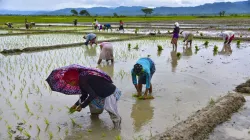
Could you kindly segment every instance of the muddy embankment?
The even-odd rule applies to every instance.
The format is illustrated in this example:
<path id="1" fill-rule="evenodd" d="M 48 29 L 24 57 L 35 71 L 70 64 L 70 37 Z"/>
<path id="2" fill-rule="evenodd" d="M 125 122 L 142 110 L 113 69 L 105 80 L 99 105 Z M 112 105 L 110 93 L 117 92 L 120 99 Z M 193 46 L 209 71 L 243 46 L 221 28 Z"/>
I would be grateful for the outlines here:
<path id="1" fill-rule="evenodd" d="M 220 98 L 215 102 L 210 102 L 210 104 L 206 107 L 201 110 L 198 110 L 195 114 L 191 116 L 186 120 L 179 123 L 164 133 L 156 136 L 151 139 L 154 140 L 202 140 L 206 139 L 216 126 L 228 120 L 234 112 L 235 112 L 244 104 L 245 100 L 245 99 L 242 94 L 235 93 L 231 93 L 221 98 Z"/>

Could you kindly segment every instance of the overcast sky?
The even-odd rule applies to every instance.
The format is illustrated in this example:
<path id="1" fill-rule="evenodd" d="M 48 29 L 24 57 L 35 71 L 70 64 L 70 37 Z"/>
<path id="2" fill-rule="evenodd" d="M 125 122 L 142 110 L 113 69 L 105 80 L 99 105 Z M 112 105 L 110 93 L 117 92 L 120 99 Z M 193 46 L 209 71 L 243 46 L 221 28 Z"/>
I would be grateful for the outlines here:
<path id="1" fill-rule="evenodd" d="M 55 10 L 65 8 L 80 8 L 78 7 L 84 8 L 82 7 L 87 8 L 99 6 L 109 7 L 128 6 L 142 6 L 151 7 L 168 6 L 172 7 L 183 6 L 195 6 L 200 5 L 205 3 L 222 2 L 226 2 L 245 1 L 243 0 L 0 0 L 0 9 L 17 10 Z"/>

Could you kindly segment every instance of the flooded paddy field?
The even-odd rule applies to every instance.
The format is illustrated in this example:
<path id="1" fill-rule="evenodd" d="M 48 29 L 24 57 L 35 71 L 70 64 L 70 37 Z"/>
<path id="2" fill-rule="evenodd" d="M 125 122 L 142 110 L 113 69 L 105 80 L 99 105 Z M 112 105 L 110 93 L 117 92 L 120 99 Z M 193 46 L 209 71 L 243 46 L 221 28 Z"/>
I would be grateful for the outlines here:
<path id="1" fill-rule="evenodd" d="M 32 35 L 32 34 L 25 35 L 5 36 L 0 37 L 0 49 L 1 51 L 5 49 L 22 49 L 28 47 L 48 46 L 54 45 L 65 44 L 78 43 L 86 41 L 82 37 L 86 34 L 67 34 L 57 33 L 51 34 L 47 33 L 49 34 L 36 34 Z M 121 36 L 103 35 L 99 35 L 98 38 L 99 41 L 104 40 L 117 39 L 121 38 L 125 38 L 128 36 Z"/>
<path id="2" fill-rule="evenodd" d="M 188 48 L 183 45 L 182 41 L 179 41 L 179 46 L 177 51 L 173 51 L 169 38 L 147 38 L 139 40 L 117 42 L 113 42 L 115 62 L 113 65 L 104 62 L 100 65 L 96 65 L 100 51 L 99 46 L 79 46 L 62 49 L 45 51 L 33 53 L 24 53 L 20 55 L 10 55 L 6 56 L 0 55 L 0 106 L 0 139 L 12 139 L 17 136 L 24 137 L 31 137 L 31 139 L 64 139 L 68 140 L 91 139 L 116 140 L 150 139 L 150 137 L 163 132 L 186 118 L 194 112 L 207 105 L 210 99 L 225 95 L 229 91 L 233 90 L 235 86 L 249 78 L 250 70 L 250 62 L 246 60 L 250 59 L 250 42 L 242 42 L 237 46 L 236 41 L 232 42 L 231 49 L 224 50 L 222 41 L 209 40 L 208 46 L 203 45 L 206 40 L 194 40 L 192 48 Z M 122 97 L 118 104 L 119 112 L 122 117 L 121 131 L 113 130 L 113 125 L 107 112 L 100 115 L 99 119 L 91 117 L 89 111 L 88 107 L 79 113 L 72 114 L 68 114 L 68 108 L 78 100 L 79 96 L 68 96 L 60 93 L 52 92 L 45 80 L 53 69 L 71 64 L 78 64 L 91 67 L 96 67 L 108 73 L 112 78 L 115 84 L 122 92 Z M 153 87 L 153 95 L 156 99 L 143 101 L 134 99 L 132 96 L 135 92 L 130 73 L 131 68 L 140 57 L 150 57 L 156 63 L 156 72 L 153 77 L 152 81 Z M 46 35 L 38 35 L 37 40 L 26 45 L 14 45 L 1 44 L 12 47 L 35 46 L 46 45 L 47 40 L 42 40 L 38 37 L 49 38 L 55 38 L 59 39 L 50 42 L 67 43 L 75 38 L 80 38 L 73 41 L 82 41 L 82 35 L 54 34 L 48 34 Z M 163 46 L 163 51 L 157 52 L 157 45 Z M 26 36 L 22 36 L 18 41 L 28 40 Z M 217 53 L 213 52 L 215 44 L 219 48 Z M 140 49 L 133 49 L 137 44 Z M 194 50 L 197 45 L 200 51 Z M 182 57 L 177 57 L 178 51 Z M 131 49 L 127 49 L 130 42 Z M 9 43 L 12 41 L 4 41 Z"/>

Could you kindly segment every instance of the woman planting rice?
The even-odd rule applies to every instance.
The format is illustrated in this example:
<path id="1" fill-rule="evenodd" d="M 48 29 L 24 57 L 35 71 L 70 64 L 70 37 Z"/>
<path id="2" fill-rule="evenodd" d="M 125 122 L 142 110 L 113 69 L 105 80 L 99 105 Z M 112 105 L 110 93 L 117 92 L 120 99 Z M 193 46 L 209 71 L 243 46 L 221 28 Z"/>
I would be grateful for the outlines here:
<path id="1" fill-rule="evenodd" d="M 121 19 L 119 25 L 119 30 L 123 30 L 124 33 L 124 23 Z"/>
<path id="2" fill-rule="evenodd" d="M 99 57 L 98 64 L 99 64 L 103 61 L 101 60 L 106 60 L 108 62 L 110 59 L 112 64 L 114 63 L 113 52 L 113 47 L 111 43 L 107 42 L 104 42 L 100 44 L 101 52 Z"/>
<path id="3" fill-rule="evenodd" d="M 117 105 L 117 103 L 121 95 L 121 91 L 113 84 L 111 79 L 107 77 L 106 73 L 99 71 L 97 75 L 96 71 L 90 68 L 89 70 L 81 70 L 73 69 L 69 70 L 64 74 L 63 79 L 65 82 L 70 84 L 71 85 L 77 85 L 79 86 L 81 90 L 81 94 L 82 94 L 80 98 L 70 109 L 71 112 L 77 111 L 79 112 L 83 109 L 81 108 L 86 108 L 89 104 L 91 114 L 94 115 L 98 115 L 102 113 L 104 109 L 109 113 L 110 117 L 114 124 L 115 129 L 116 128 L 120 128 L 121 120 L 121 118 L 118 112 Z M 86 71 L 94 71 L 92 72 L 88 72 Z M 84 68 L 87 69 L 89 68 Z"/>
<path id="4" fill-rule="evenodd" d="M 179 36 L 180 28 L 179 27 L 179 23 L 177 22 L 173 25 L 175 25 L 175 27 L 173 31 L 174 32 L 169 33 L 172 34 L 173 34 L 171 44 L 173 44 L 173 50 L 175 48 L 176 51 L 177 49 L 177 44 Z"/>
<path id="5" fill-rule="evenodd" d="M 147 99 L 148 91 L 151 95 L 152 91 L 152 87 L 151 80 L 154 73 L 156 69 L 155 70 L 155 65 L 153 61 L 149 58 L 140 58 L 136 63 L 131 71 L 132 79 L 134 85 L 137 91 L 137 96 L 139 97 L 141 96 L 142 88 L 142 84 L 146 84 L 146 89 L 145 93 L 143 97 Z M 138 84 L 137 81 L 137 75 L 139 77 Z"/>
<path id="6" fill-rule="evenodd" d="M 182 34 L 184 38 L 183 42 L 185 43 L 186 41 L 186 46 L 187 46 L 189 42 L 190 44 L 190 48 L 192 45 L 192 41 L 194 36 L 193 33 L 192 33 L 188 31 L 183 31 L 179 34 Z"/>
<path id="7" fill-rule="evenodd" d="M 82 38 L 86 39 L 86 42 L 83 44 L 88 45 L 90 42 L 91 47 L 93 45 L 91 44 L 96 44 L 97 46 L 96 40 L 97 36 L 95 34 L 92 33 L 88 34 Z"/>
<path id="8" fill-rule="evenodd" d="M 106 28 L 108 32 L 109 28 L 112 32 L 112 28 L 110 24 L 104 24 L 104 28 L 103 28 L 105 32 Z"/>
<path id="9" fill-rule="evenodd" d="M 230 44 L 234 38 L 234 32 L 232 31 L 225 31 L 221 33 L 220 34 L 219 36 L 223 38 L 224 42 L 224 47 L 226 45 L 230 45 Z"/>

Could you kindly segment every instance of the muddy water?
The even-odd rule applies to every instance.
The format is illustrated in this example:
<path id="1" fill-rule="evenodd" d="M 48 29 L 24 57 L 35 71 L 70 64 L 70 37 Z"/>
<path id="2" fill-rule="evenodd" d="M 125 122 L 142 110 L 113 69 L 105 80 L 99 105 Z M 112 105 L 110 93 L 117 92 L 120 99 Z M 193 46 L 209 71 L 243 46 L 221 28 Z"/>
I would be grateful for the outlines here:
<path id="1" fill-rule="evenodd" d="M 19 122 L 23 122 L 23 119 L 27 121 L 22 127 L 30 134 L 32 138 L 48 139 L 51 132 L 54 139 L 104 139 L 111 140 L 118 136 L 126 140 L 131 140 L 135 138 L 149 139 L 153 135 L 163 132 L 168 128 L 187 118 L 193 112 L 206 105 L 211 97 L 216 98 L 224 94 L 233 89 L 235 85 L 244 81 L 250 75 L 250 64 L 247 60 L 250 56 L 250 42 L 242 42 L 240 48 L 237 48 L 234 41 L 232 45 L 232 53 L 223 51 L 214 56 L 213 51 L 213 45 L 219 46 L 219 52 L 222 48 L 222 42 L 215 41 L 211 41 L 208 47 L 203 46 L 204 40 L 195 40 L 193 44 L 193 49 L 183 48 L 183 44 L 179 40 L 179 47 L 177 52 L 173 51 L 169 40 L 164 40 L 141 40 L 121 42 L 114 42 L 115 65 L 107 65 L 105 61 L 99 67 L 96 63 L 100 52 L 99 47 L 90 47 L 82 46 L 71 48 L 10 56 L 0 56 L 0 76 L 1 80 L 0 85 L 0 126 L 0 138 L 4 139 L 8 137 L 8 126 L 12 126 L 13 131 Z M 65 106 L 72 106 L 78 98 L 78 96 L 67 96 L 55 92 L 51 92 L 45 80 L 49 74 L 53 69 L 74 63 L 99 68 L 107 72 L 112 78 L 116 86 L 121 89 L 123 94 L 119 103 L 119 111 L 122 118 L 122 124 L 121 131 L 112 130 L 112 123 L 107 112 L 100 115 L 99 119 L 90 117 L 88 107 L 80 113 L 69 115 Z M 154 100 L 141 101 L 133 98 L 132 94 L 136 92 L 131 81 L 130 71 L 137 60 L 141 57 L 146 57 L 149 55 L 155 61 L 156 67 L 156 72 L 152 79 Z M 161 53 L 157 52 L 157 45 L 162 45 L 164 49 Z M 73 118 L 78 125 L 74 127 L 69 118 Z M 27 103 L 31 113 L 27 113 L 27 108 L 25 108 L 25 100 Z M 50 123 L 47 128 L 44 121 L 46 117 Z M 194 49 L 195 44 L 201 49 L 196 53 Z M 178 52 L 182 53 L 181 58 L 177 58 L 176 53 Z M 132 45 L 131 50 L 127 50 L 128 42 Z M 139 46 L 139 50 L 132 49 L 137 43 Z M 42 130 L 38 134 L 37 125 Z M 13 136 L 20 135 L 19 130 Z"/>
<path id="2" fill-rule="evenodd" d="M 4 49 L 21 49 L 27 47 L 46 46 L 63 44 L 67 44 L 84 42 L 86 40 L 82 38 L 85 34 L 43 34 L 40 34 L 36 35 L 22 35 L 10 36 L 6 36 L 0 37 L 0 51 L 2 51 Z M 98 38 L 98 40 L 119 39 L 121 37 L 117 36 L 109 36 L 99 35 Z"/>

